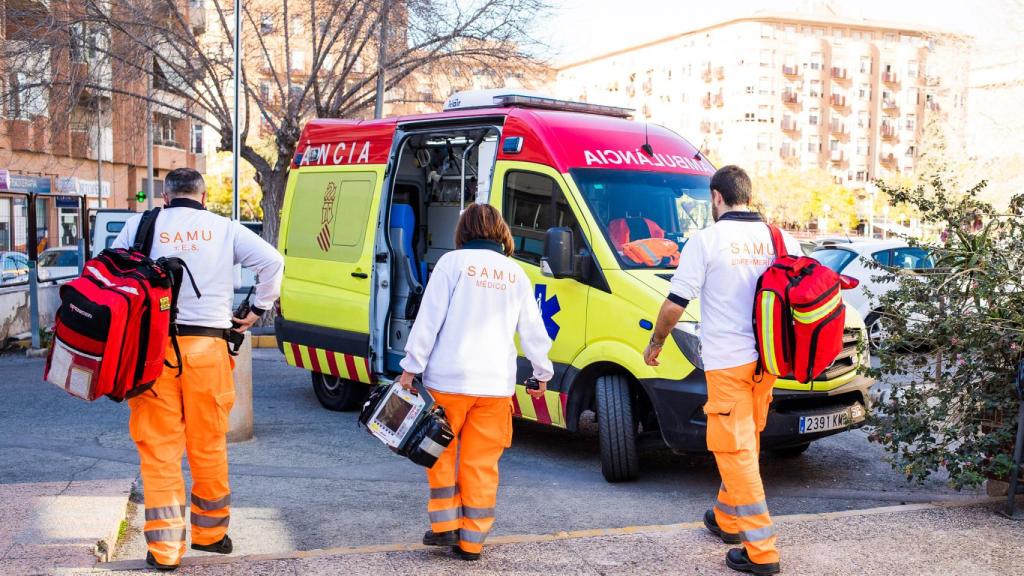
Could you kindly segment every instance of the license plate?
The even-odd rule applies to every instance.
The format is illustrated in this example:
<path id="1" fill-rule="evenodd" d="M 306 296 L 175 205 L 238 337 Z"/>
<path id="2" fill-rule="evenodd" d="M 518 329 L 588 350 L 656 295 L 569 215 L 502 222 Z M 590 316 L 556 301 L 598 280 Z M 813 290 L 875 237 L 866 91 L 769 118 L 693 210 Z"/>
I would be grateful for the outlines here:
<path id="1" fill-rule="evenodd" d="M 842 411 L 824 415 L 806 416 L 800 417 L 799 426 L 799 433 L 803 434 L 823 432 L 848 427 L 851 420 L 850 410 L 847 409 Z"/>

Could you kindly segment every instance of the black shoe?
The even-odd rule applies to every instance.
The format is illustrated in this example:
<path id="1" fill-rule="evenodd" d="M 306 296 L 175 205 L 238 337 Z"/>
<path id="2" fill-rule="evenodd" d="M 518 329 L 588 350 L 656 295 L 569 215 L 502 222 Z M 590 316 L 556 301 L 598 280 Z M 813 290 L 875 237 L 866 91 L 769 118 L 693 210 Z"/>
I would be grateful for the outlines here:
<path id="1" fill-rule="evenodd" d="M 452 546 L 452 550 L 455 556 L 460 559 L 466 561 L 478 561 L 482 555 L 479 553 L 473 553 L 464 551 L 460 546 L 456 545 Z"/>
<path id="2" fill-rule="evenodd" d="M 146 560 L 146 564 L 159 571 L 172 571 L 176 570 L 180 566 L 177 564 L 171 565 L 167 565 L 157 562 L 151 552 L 147 552 Z"/>
<path id="3" fill-rule="evenodd" d="M 708 531 L 717 536 L 726 544 L 740 544 L 741 540 L 740 535 L 726 532 L 721 529 L 718 524 L 713 510 L 707 510 L 703 518 L 704 524 Z"/>
<path id="4" fill-rule="evenodd" d="M 190 544 L 192 549 L 196 550 L 221 554 L 230 554 L 233 550 L 233 544 L 229 537 L 226 535 L 219 541 L 211 544 L 203 545 L 194 543 Z"/>
<path id="5" fill-rule="evenodd" d="M 729 550 L 726 556 L 726 563 L 729 568 L 737 571 L 750 573 L 758 575 L 771 575 L 780 573 L 780 566 L 779 562 L 761 564 L 755 563 L 750 560 L 745 549 L 741 548 L 734 548 Z"/>
<path id="6" fill-rule="evenodd" d="M 422 542 L 424 545 L 431 546 L 452 546 L 457 545 L 459 541 L 458 530 L 454 530 L 437 533 L 431 530 L 426 532 L 423 537 Z"/>

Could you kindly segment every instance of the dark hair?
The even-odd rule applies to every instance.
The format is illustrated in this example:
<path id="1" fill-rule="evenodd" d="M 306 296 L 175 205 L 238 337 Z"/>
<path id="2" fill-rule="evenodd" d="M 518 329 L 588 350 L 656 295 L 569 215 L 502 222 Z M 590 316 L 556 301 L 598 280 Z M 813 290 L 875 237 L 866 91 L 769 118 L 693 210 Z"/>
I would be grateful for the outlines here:
<path id="1" fill-rule="evenodd" d="M 460 217 L 456 228 L 455 239 L 456 247 L 461 248 L 467 243 L 473 240 L 488 240 L 496 242 L 502 246 L 506 256 L 512 256 L 514 248 L 513 239 L 509 228 L 496 208 L 487 204 L 473 204 L 468 205 Z"/>
<path id="2" fill-rule="evenodd" d="M 201 174 L 194 169 L 186 168 L 178 168 L 169 172 L 164 179 L 164 191 L 168 196 L 189 195 L 195 195 L 200 193 L 205 183 Z"/>
<path id="3" fill-rule="evenodd" d="M 718 169 L 712 177 L 710 184 L 710 188 L 720 193 L 725 203 L 730 206 L 746 205 L 751 201 L 752 189 L 751 181 L 745 170 L 735 165 L 729 165 Z"/>

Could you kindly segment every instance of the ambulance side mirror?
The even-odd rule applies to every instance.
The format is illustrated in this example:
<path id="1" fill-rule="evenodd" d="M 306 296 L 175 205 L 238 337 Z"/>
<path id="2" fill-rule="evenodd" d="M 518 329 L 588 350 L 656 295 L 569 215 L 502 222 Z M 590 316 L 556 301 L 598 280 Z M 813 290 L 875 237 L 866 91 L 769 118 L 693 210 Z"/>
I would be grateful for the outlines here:
<path id="1" fill-rule="evenodd" d="M 541 261 L 541 271 L 543 275 L 556 278 L 570 278 L 575 277 L 575 256 L 573 236 L 571 229 L 567 227 L 556 227 L 548 229 L 545 235 L 543 254 Z"/>

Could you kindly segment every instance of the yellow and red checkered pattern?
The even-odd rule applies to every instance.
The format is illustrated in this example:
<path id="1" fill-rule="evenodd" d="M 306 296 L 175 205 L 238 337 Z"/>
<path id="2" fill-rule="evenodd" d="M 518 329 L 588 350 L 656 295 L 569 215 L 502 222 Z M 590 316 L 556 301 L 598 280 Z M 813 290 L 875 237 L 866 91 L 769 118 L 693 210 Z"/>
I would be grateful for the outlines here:
<path id="1" fill-rule="evenodd" d="M 288 364 L 301 368 L 350 380 L 370 384 L 371 380 L 371 372 L 367 358 L 350 355 L 319 348 L 288 342 L 283 342 L 283 348 Z"/>

